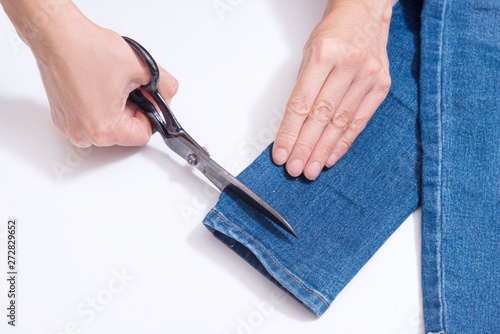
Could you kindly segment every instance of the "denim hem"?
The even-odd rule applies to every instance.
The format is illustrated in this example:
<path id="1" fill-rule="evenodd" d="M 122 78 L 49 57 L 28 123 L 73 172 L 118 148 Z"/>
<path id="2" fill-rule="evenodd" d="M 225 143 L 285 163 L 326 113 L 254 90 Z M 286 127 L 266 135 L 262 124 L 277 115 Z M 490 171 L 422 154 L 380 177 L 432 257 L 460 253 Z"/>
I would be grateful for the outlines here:
<path id="1" fill-rule="evenodd" d="M 301 280 L 294 273 L 284 269 L 284 266 L 280 265 L 280 258 L 274 255 L 260 243 L 251 236 L 236 226 L 232 224 L 221 213 L 211 210 L 205 218 L 203 222 L 207 229 L 255 268 L 279 287 L 296 299 L 317 316 L 320 317 L 330 306 L 325 297 L 319 292 Z"/>
<path id="2" fill-rule="evenodd" d="M 443 224 L 442 179 L 443 123 L 442 125 L 443 104 L 442 99 L 446 89 L 443 85 L 443 44 L 445 25 L 445 18 L 447 7 L 447 0 L 443 1 L 425 1 L 422 13 L 421 48 L 420 101 L 420 116 L 421 142 L 423 147 L 422 190 L 422 227 L 422 249 L 421 253 L 422 269 L 422 281 L 424 312 L 424 321 L 426 328 L 439 329 L 430 333 L 442 333 L 446 328 L 446 303 L 444 294 L 445 274 L 442 256 L 442 228 Z"/>

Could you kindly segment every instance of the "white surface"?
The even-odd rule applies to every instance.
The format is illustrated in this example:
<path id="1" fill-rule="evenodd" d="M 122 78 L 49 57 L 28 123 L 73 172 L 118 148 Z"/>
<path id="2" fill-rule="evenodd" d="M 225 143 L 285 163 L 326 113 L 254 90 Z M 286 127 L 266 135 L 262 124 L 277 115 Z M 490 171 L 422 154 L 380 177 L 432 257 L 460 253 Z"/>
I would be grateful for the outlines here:
<path id="1" fill-rule="evenodd" d="M 7 280 L 0 279 L 0 333 L 7 333 L 319 333 L 383 333 L 410 334 L 423 332 L 419 280 L 420 214 L 413 214 L 344 290 L 320 320 L 286 295 L 281 301 L 271 297 L 278 289 L 210 234 L 201 224 L 202 218 L 216 202 L 218 195 L 205 180 L 176 158 L 156 136 L 143 148 L 95 148 L 90 152 L 77 152 L 52 124 L 42 85 L 29 49 L 21 44 L 5 15 L 0 13 L 0 253 L 6 254 L 6 223 L 9 216 L 19 219 L 19 244 L 18 327 L 6 326 Z M 271 142 L 296 76 L 303 44 L 321 15 L 325 1 L 256 0 L 218 1 L 232 4 L 233 9 L 219 16 L 212 0 L 172 1 L 108 1 L 77 1 L 83 12 L 97 23 L 134 38 L 144 45 L 163 66 L 180 80 L 180 90 L 172 106 L 181 123 L 200 143 L 209 148 L 214 159 L 233 172 L 240 172 Z M 58 178 L 52 167 L 59 162 L 72 170 Z M 95 297 L 102 307 L 93 316 L 87 303 Z M 122 284 L 114 278 L 121 270 L 134 277 Z M 1 255 L 1 278 L 5 275 L 5 255 Z"/>

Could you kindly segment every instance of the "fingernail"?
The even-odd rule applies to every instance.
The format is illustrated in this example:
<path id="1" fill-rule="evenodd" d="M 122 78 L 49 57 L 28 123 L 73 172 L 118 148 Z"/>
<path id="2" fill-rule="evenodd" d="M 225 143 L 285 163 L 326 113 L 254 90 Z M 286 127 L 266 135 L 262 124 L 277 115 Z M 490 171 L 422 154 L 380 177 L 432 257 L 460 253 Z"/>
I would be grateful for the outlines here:
<path id="1" fill-rule="evenodd" d="M 291 161 L 289 165 L 287 165 L 287 170 L 288 172 L 291 176 L 296 177 L 302 174 L 304 166 L 304 163 L 299 159 L 295 159 Z"/>
<path id="2" fill-rule="evenodd" d="M 339 157 L 337 153 L 333 153 L 328 160 L 326 166 L 329 168 L 333 166 L 339 159 Z"/>
<path id="3" fill-rule="evenodd" d="M 309 180 L 313 180 L 318 177 L 321 171 L 321 166 L 319 162 L 312 162 L 308 167 L 305 173 L 305 175 Z"/>
<path id="4" fill-rule="evenodd" d="M 288 154 L 286 150 L 281 148 L 275 151 L 274 154 L 273 153 L 275 163 L 279 165 L 283 165 L 287 160 L 288 158 Z"/>

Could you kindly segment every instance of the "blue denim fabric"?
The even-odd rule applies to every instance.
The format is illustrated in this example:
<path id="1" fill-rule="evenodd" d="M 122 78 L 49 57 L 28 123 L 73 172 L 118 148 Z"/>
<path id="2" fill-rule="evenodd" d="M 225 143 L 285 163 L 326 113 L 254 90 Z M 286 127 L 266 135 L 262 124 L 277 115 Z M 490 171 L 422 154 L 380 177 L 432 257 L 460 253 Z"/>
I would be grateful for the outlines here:
<path id="1" fill-rule="evenodd" d="M 500 333 L 500 237 L 500 81 L 499 77 L 500 61 L 500 0 L 469 1 L 444 0 L 431 0 L 425 2 L 422 13 L 420 98 L 421 140 L 423 148 L 422 194 L 422 279 L 426 331 L 453 333 Z"/>
<path id="2" fill-rule="evenodd" d="M 274 226 L 264 217 L 231 193 L 225 191 L 204 222 L 208 229 L 264 275 L 297 299 L 318 316 L 324 313 L 337 295 L 378 249 L 422 201 L 423 221 L 422 275 L 426 327 L 428 331 L 458 333 L 500 332 L 498 325 L 498 244 L 500 154 L 499 83 L 494 71 L 499 68 L 498 11 L 490 10 L 496 0 L 476 2 L 477 10 L 469 13 L 465 3 L 451 6 L 436 0 L 427 2 L 404 0 L 394 6 L 388 45 L 392 85 L 388 96 L 345 156 L 332 168 L 323 172 L 315 181 L 289 177 L 283 168 L 273 165 L 269 148 L 251 165 L 239 175 L 240 179 L 271 205 L 289 221 L 299 236 L 297 240 Z M 456 24 L 458 15 L 471 20 Z"/>

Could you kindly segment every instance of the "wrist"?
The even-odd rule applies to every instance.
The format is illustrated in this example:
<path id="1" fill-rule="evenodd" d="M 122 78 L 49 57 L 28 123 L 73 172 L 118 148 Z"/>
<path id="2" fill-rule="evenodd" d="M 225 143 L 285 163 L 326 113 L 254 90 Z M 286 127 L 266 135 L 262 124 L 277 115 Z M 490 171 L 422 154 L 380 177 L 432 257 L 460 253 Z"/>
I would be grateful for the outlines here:
<path id="1" fill-rule="evenodd" d="M 15 27 L 19 36 L 31 49 L 35 56 L 44 57 L 50 47 L 60 42 L 71 30 L 78 21 L 87 20 L 74 4 L 68 0 L 46 0 L 42 1 L 34 0 L 0 0 L 5 11 L 11 21 Z"/>
<path id="2" fill-rule="evenodd" d="M 328 0 L 327 6 L 323 16 L 326 17 L 335 10 L 339 8 L 350 8 L 356 11 L 360 16 L 364 16 L 368 20 L 375 20 L 380 24 L 384 26 L 388 27 L 390 24 L 392 13 L 392 0 Z"/>

